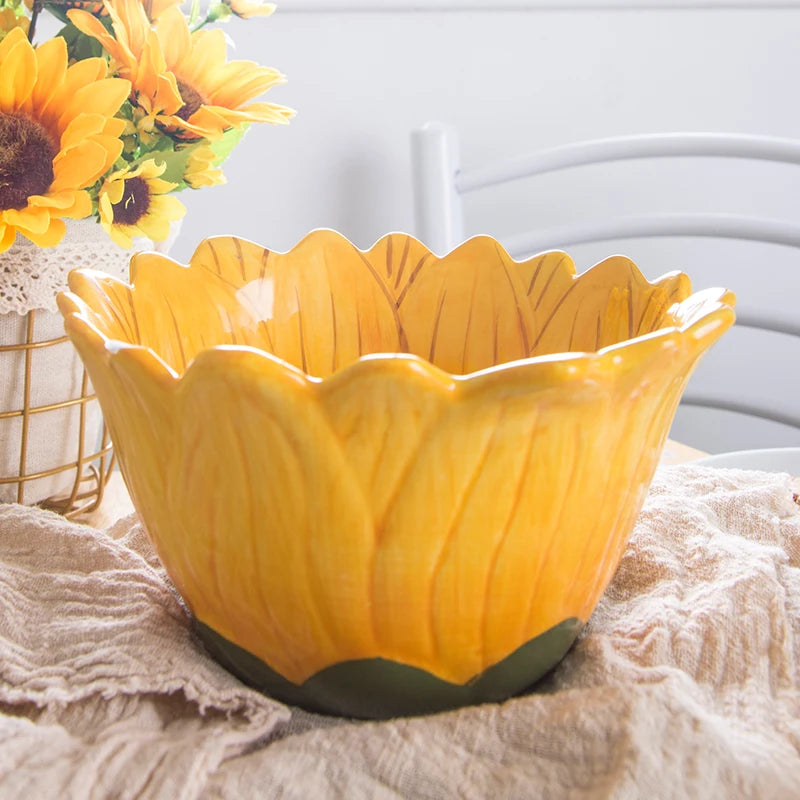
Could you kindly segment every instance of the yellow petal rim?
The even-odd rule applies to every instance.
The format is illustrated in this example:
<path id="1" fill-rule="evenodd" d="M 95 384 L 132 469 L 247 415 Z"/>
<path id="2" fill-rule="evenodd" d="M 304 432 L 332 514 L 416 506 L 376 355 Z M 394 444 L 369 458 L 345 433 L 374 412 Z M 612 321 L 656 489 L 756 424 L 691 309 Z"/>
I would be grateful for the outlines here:
<path id="1" fill-rule="evenodd" d="M 377 657 L 418 668 L 461 685 L 565 619 L 587 620 L 615 570 L 645 496 L 682 391 L 699 357 L 734 323 L 733 294 L 719 288 L 692 294 L 688 276 L 676 272 L 649 283 L 629 259 L 615 255 L 578 276 L 567 254 L 551 251 L 517 263 L 490 237 L 476 237 L 440 259 L 406 234 L 390 234 L 364 252 L 333 231 L 314 231 L 285 254 L 231 236 L 203 240 L 186 267 L 154 252 L 135 255 L 132 287 L 91 270 L 76 270 L 59 302 L 68 332 L 86 365 L 100 400 L 133 501 L 168 573 L 197 619 L 295 684 L 336 663 Z"/>

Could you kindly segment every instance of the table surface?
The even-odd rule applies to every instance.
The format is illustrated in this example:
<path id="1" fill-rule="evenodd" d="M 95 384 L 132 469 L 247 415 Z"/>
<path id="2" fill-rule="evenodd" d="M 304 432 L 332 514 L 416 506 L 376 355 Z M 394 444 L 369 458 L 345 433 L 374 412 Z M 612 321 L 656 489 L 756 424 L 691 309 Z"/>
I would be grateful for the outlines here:
<path id="1" fill-rule="evenodd" d="M 99 508 L 77 517 L 75 521 L 97 528 L 108 528 L 118 520 L 135 511 L 119 471 L 114 471 L 105 490 L 103 499 Z M 661 464 L 676 464 L 690 462 L 708 454 L 673 440 L 667 440 L 661 458 Z"/>

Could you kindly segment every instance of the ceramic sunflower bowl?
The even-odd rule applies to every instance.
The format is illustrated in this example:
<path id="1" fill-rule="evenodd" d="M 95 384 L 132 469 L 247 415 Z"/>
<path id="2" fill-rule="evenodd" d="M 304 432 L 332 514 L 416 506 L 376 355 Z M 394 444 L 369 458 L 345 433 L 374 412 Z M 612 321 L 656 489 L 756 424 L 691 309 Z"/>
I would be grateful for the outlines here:
<path id="1" fill-rule="evenodd" d="M 366 718 L 421 713 L 477 702 L 502 700 L 532 685 L 564 656 L 613 575 L 645 496 L 682 391 L 700 355 L 733 323 L 733 295 L 720 289 L 692 294 L 688 277 L 674 272 L 650 284 L 627 258 L 611 257 L 577 277 L 569 256 L 556 251 L 515 263 L 492 238 L 476 237 L 440 259 L 409 235 L 389 234 L 364 253 L 333 231 L 315 231 L 285 254 L 234 237 L 216 237 L 200 243 L 187 268 L 153 252 L 134 256 L 132 287 L 93 271 L 74 271 L 60 305 L 70 337 L 80 352 L 100 400 L 131 496 L 160 558 L 196 620 L 198 632 L 213 655 L 241 679 L 284 701 L 318 711 Z"/>

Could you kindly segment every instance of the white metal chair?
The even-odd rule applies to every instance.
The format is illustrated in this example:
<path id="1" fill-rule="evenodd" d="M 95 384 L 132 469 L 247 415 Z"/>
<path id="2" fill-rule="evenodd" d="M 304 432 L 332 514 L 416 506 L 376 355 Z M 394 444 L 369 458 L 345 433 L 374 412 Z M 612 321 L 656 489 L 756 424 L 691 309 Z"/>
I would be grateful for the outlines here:
<path id="1" fill-rule="evenodd" d="M 671 435 L 696 447 L 713 452 L 759 447 L 800 446 L 800 377 L 796 366 L 800 361 L 800 227 L 795 221 L 732 213 L 687 211 L 683 206 L 677 211 L 655 211 L 617 216 L 605 209 L 600 219 L 581 219 L 547 228 L 502 235 L 482 227 L 469 232 L 495 235 L 513 257 L 522 258 L 547 249 L 569 249 L 587 243 L 629 242 L 678 237 L 688 245 L 679 267 L 690 273 L 699 287 L 691 253 L 699 237 L 755 243 L 766 248 L 761 264 L 777 259 L 786 263 L 785 284 L 767 301 L 749 296 L 746 283 L 724 269 L 715 274 L 713 285 L 725 285 L 738 293 L 737 324 L 706 359 L 689 385 Z M 655 159 L 730 159 L 777 163 L 794 172 L 787 180 L 800 185 L 800 141 L 773 137 L 718 133 L 675 133 L 639 135 L 580 142 L 462 170 L 456 130 L 442 123 L 429 123 L 411 135 L 416 235 L 436 253 L 447 252 L 466 238 L 464 204 L 466 195 L 513 181 L 581 167 L 638 159 L 650 164 Z M 596 255 L 579 270 L 611 252 L 593 244 Z M 646 264 L 625 246 L 621 249 L 647 272 Z M 641 175 L 647 181 L 648 170 L 643 166 Z"/>

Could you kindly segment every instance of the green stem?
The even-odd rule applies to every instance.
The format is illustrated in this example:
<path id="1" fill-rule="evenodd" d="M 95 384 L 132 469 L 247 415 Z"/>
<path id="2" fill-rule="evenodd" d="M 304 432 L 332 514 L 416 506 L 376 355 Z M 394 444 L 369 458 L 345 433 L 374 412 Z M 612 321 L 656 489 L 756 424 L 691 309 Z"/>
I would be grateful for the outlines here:
<path id="1" fill-rule="evenodd" d="M 191 29 L 192 34 L 193 33 L 201 29 L 212 21 L 209 16 L 206 16 L 201 22 Z"/>

